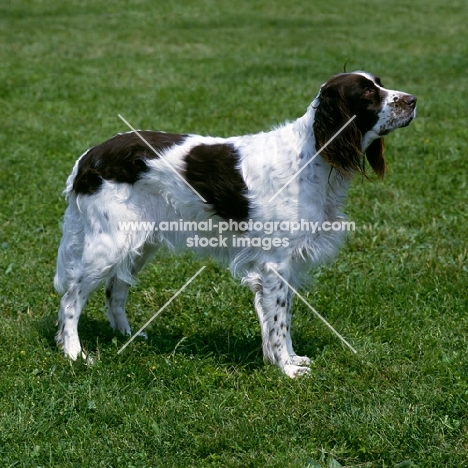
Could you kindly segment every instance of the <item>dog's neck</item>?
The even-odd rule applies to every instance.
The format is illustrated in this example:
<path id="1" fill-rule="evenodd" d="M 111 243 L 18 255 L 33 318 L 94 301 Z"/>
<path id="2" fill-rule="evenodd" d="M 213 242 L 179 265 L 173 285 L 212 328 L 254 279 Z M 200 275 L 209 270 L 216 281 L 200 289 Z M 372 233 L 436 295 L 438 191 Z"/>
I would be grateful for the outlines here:
<path id="1" fill-rule="evenodd" d="M 316 151 L 315 147 L 316 143 L 313 127 L 316 109 L 319 103 L 318 97 L 317 96 L 309 106 L 305 114 L 292 123 L 292 129 L 301 148 L 301 153 L 306 152 L 310 154 L 302 156 L 307 158 L 313 156 Z"/>

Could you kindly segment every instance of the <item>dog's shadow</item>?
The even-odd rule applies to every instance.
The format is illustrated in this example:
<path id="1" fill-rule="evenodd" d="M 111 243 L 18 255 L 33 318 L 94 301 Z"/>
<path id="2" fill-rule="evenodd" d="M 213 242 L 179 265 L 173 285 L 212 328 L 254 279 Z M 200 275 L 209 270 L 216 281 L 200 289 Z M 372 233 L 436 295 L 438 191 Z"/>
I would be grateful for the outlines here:
<path id="1" fill-rule="evenodd" d="M 138 356 L 162 356 L 166 358 L 181 355 L 189 358 L 194 357 L 214 359 L 218 365 L 229 367 L 238 367 L 250 370 L 261 369 L 264 365 L 261 347 L 260 330 L 257 336 L 240 335 L 230 330 L 215 328 L 196 330 L 188 335 L 175 327 L 168 331 L 167 327 L 151 325 L 146 331 L 147 339 L 138 336 L 123 352 L 132 352 L 132 345 L 137 347 Z M 81 343 L 84 351 L 89 354 L 107 359 L 114 354 L 116 358 L 120 349 L 127 343 L 130 338 L 114 332 L 105 319 L 96 319 L 85 314 L 80 318 L 79 331 Z M 54 318 L 45 318 L 35 324 L 36 328 L 51 349 L 57 349 L 55 338 L 56 329 Z M 306 351 L 308 356 L 313 358 L 320 353 L 320 349 L 326 346 L 326 342 L 320 343 L 314 340 L 313 347 L 305 336 L 299 332 L 294 334 L 294 339 L 297 349 Z"/>
<path id="2" fill-rule="evenodd" d="M 138 355 L 155 355 L 170 357 L 177 355 L 204 357 L 213 357 L 219 364 L 229 366 L 239 366 L 251 369 L 261 367 L 263 363 L 260 337 L 238 336 L 229 331 L 221 329 L 196 330 L 189 335 L 175 328 L 170 331 L 165 328 L 152 325 L 145 332 L 148 338 L 136 337 L 134 343 L 130 343 L 125 353 L 132 352 L 132 345 L 138 344 Z M 101 356 L 115 354 L 127 343 L 130 337 L 114 332 L 105 319 L 101 320 L 83 314 L 79 323 L 79 335 L 83 350 L 88 354 Z M 54 318 L 47 318 L 36 322 L 35 326 L 40 335 L 45 339 L 49 348 L 57 349 L 55 338 L 56 330 Z"/>

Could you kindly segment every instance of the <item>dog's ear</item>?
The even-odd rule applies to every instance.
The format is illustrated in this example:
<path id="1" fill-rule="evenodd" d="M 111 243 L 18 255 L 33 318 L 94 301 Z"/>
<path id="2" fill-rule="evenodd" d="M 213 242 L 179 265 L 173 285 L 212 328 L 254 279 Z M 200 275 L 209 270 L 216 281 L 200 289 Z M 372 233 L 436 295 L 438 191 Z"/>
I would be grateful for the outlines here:
<path id="1" fill-rule="evenodd" d="M 378 177 L 383 178 L 387 169 L 387 166 L 384 157 L 384 138 L 380 138 L 373 141 L 366 150 L 366 156 L 369 163 L 371 167 L 377 175 Z"/>
<path id="2" fill-rule="evenodd" d="M 325 160 L 333 167 L 342 173 L 349 176 L 355 172 L 364 173 L 364 160 L 361 148 L 361 144 L 362 136 L 354 121 L 350 122 L 338 135 L 334 136 L 354 115 L 351 115 L 346 102 L 342 94 L 341 87 L 336 84 L 332 81 L 328 81 L 321 89 L 319 96 L 319 104 L 315 111 L 315 115 L 313 127 L 317 151 L 323 148 L 320 153 L 321 157 Z"/>

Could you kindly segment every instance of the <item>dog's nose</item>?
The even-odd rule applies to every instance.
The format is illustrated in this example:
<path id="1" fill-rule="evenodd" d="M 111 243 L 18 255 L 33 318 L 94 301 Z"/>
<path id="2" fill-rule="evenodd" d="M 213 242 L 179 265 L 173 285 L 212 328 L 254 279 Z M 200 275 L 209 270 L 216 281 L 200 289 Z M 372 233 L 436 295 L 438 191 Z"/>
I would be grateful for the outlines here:
<path id="1" fill-rule="evenodd" d="M 409 107 L 414 108 L 416 107 L 417 99 L 415 96 L 408 94 L 406 95 L 404 95 L 402 99 Z"/>

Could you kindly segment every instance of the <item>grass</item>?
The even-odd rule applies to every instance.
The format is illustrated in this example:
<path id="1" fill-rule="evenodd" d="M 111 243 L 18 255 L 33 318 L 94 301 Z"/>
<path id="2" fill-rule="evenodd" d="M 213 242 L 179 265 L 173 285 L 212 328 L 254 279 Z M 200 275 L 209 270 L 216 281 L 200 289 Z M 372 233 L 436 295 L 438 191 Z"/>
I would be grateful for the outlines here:
<path id="1" fill-rule="evenodd" d="M 0 409 L 0 459 L 4 467 L 394 467 L 466 467 L 468 448 L 468 317 L 467 139 L 468 53 L 465 37 L 467 6 L 463 0 L 373 1 L 271 1 L 235 2 L 206 0 L 153 2 L 113 0 L 104 4 L 87 1 L 17 0 L 0 5 L 0 98 L 3 118 L 0 133 Z M 64 205 L 61 192 L 74 161 L 86 148 L 126 128 L 117 116 L 119 112 L 137 127 L 227 136 L 258 131 L 301 115 L 321 84 L 332 74 L 341 70 L 348 59 L 348 69 L 363 68 L 380 75 L 387 87 L 405 90 L 419 96 L 418 117 L 410 127 L 387 138 L 387 155 L 391 172 L 384 182 L 354 181 L 347 210 L 357 227 L 335 263 L 312 273 L 315 284 L 301 293 L 359 350 L 356 358 L 299 301 L 295 301 L 294 337 L 298 351 L 314 358 L 310 377 L 291 380 L 262 361 L 258 326 L 249 292 L 235 283 L 223 266 L 189 257 L 158 256 L 131 292 L 128 315 L 136 330 L 204 264 L 209 267 L 150 327 L 148 342 L 136 341 L 118 356 L 125 339 L 113 336 L 103 314 L 103 291 L 93 296 L 79 325 L 84 347 L 96 357 L 94 365 L 67 362 L 54 347 L 54 326 L 59 300 L 51 285 Z"/>

